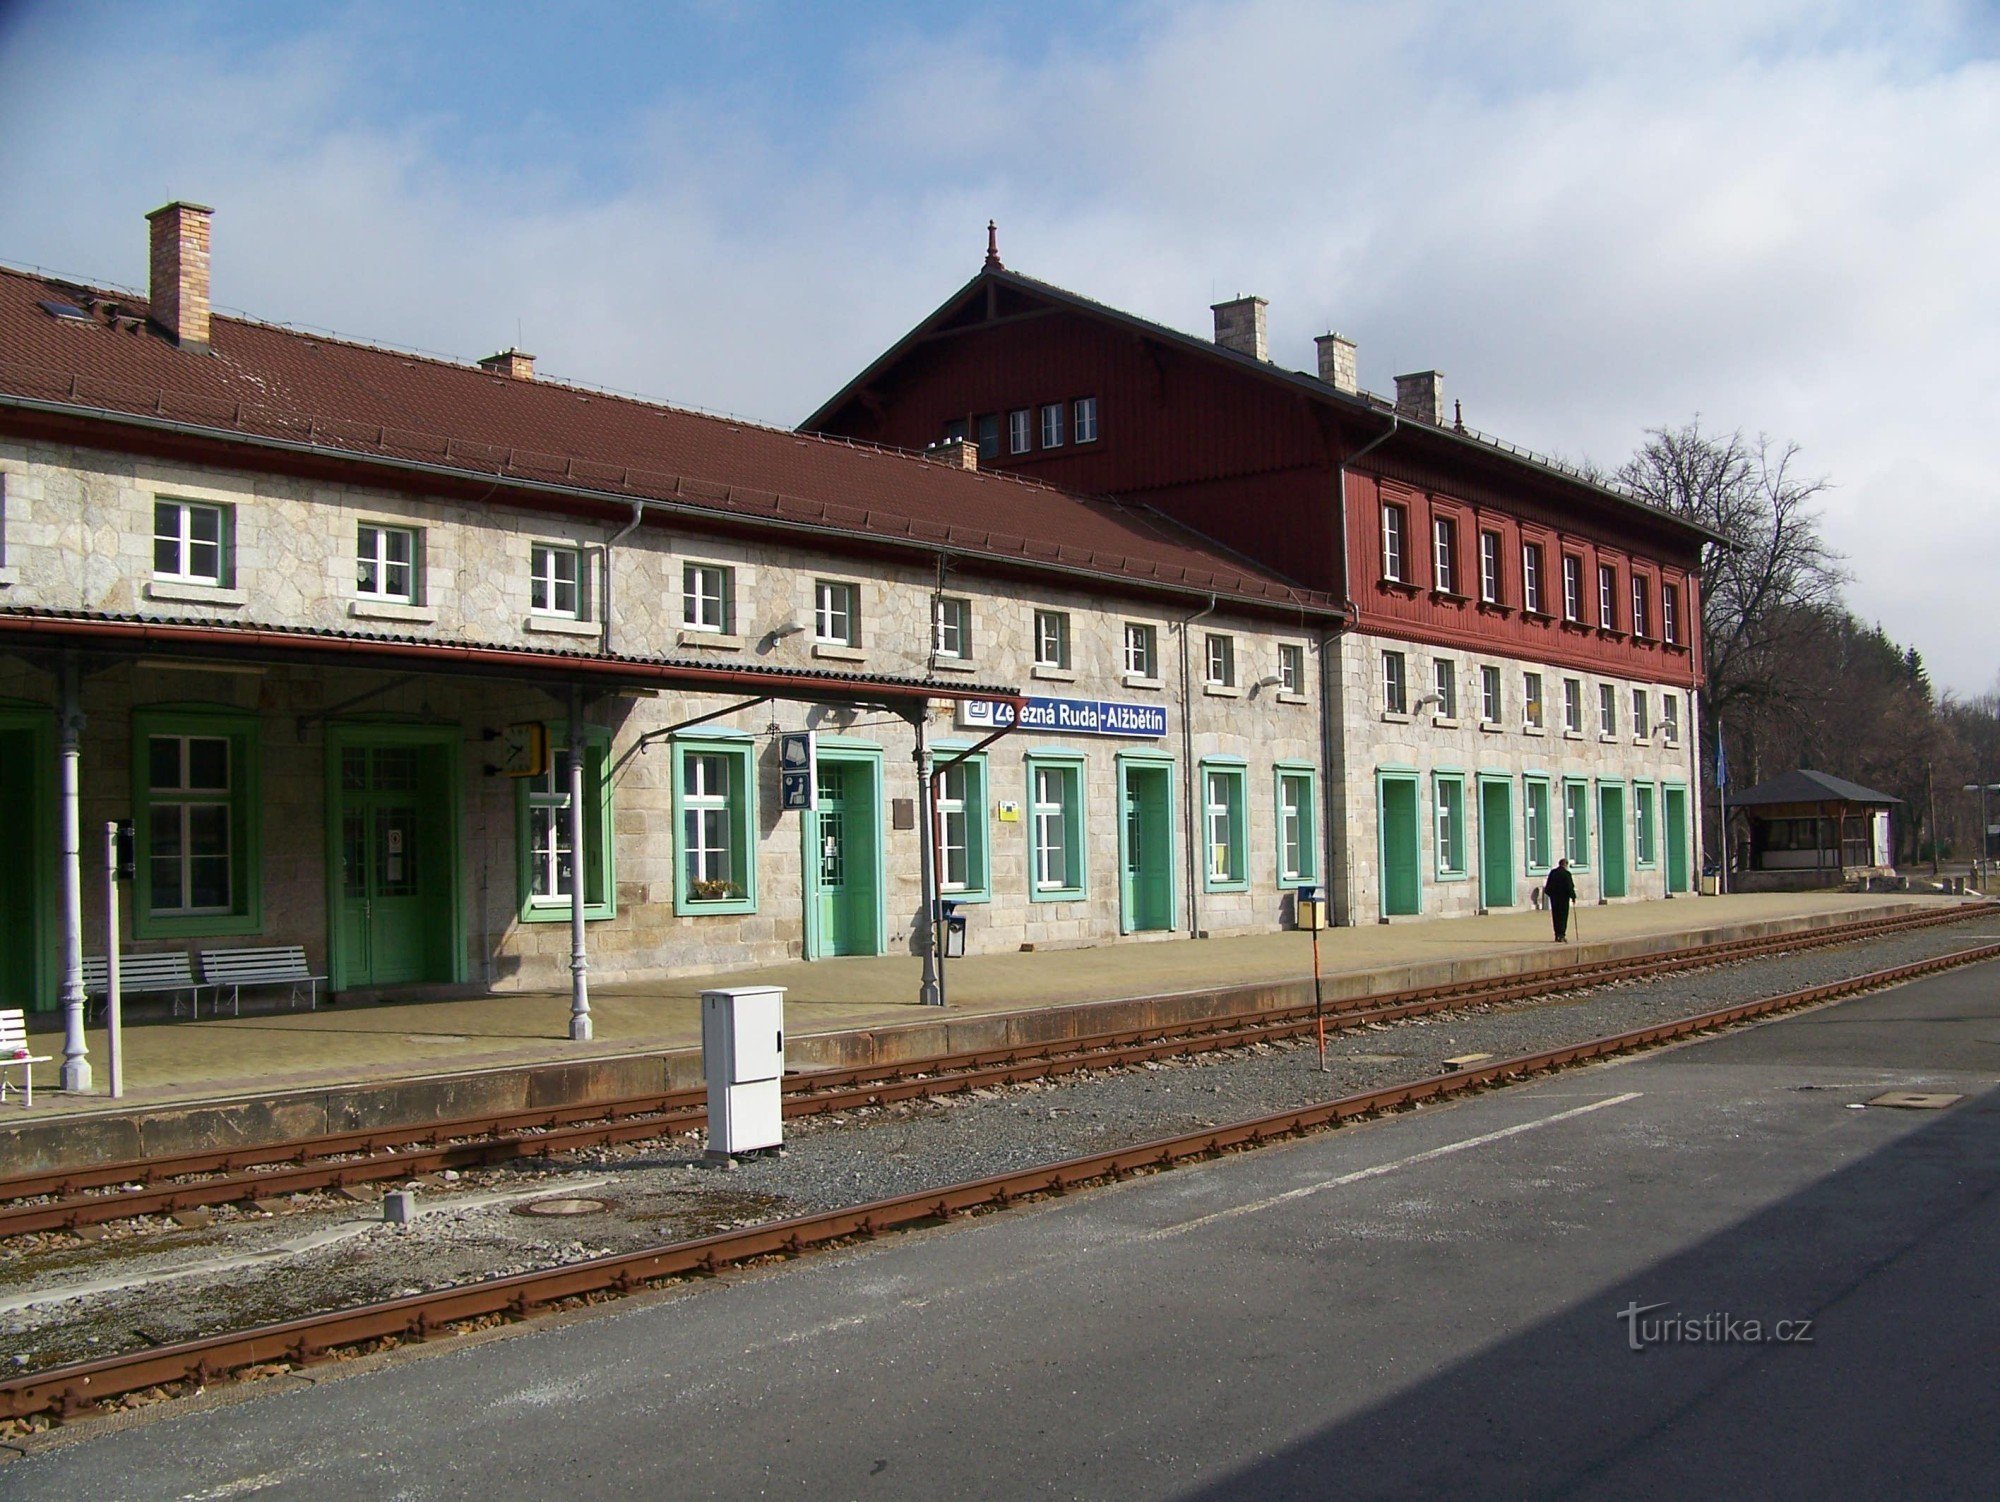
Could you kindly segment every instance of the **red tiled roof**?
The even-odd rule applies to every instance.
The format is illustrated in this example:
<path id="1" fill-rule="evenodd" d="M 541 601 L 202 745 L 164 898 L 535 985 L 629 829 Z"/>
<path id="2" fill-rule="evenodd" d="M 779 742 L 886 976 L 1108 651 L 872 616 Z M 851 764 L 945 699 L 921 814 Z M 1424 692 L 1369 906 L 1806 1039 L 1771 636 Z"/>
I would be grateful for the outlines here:
<path id="1" fill-rule="evenodd" d="M 149 323 L 142 299 L 0 267 L 0 404 L 9 398 L 202 430 L 228 438 L 275 441 L 397 464 L 416 464 L 801 525 L 817 530 L 967 553 L 1327 614 L 1336 603 L 1230 553 L 1152 511 L 1074 495 L 1012 476 L 962 471 L 900 451 L 852 444 L 538 380 L 520 380 L 445 361 L 235 318 L 215 317 L 209 354 L 180 349 Z M 55 318 L 40 304 L 49 299 L 81 302 L 88 318 Z"/>

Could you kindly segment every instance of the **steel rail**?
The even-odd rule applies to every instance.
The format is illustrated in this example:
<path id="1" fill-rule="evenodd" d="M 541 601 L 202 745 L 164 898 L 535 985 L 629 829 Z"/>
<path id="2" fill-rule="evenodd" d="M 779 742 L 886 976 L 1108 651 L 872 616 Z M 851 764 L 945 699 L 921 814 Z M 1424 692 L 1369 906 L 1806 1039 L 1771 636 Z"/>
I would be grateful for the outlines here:
<path id="1" fill-rule="evenodd" d="M 431 1338 L 468 1321 L 523 1318 L 566 1301 L 630 1295 L 657 1281 L 718 1274 L 727 1268 L 949 1219 L 967 1211 L 999 1209 L 1100 1181 L 1116 1181 L 1295 1137 L 1361 1117 L 1409 1108 L 1880 988 L 1958 967 L 2000 958 L 2000 943 L 1956 952 L 1655 1025 L 1341 1097 L 1335 1100 L 953 1185 L 591 1260 L 88 1361 L 0 1380 L 0 1418 L 75 1417 L 103 1401 L 187 1383 L 198 1389 L 248 1368 L 312 1366 L 348 1349 Z"/>
<path id="2" fill-rule="evenodd" d="M 0 1238 L 266 1199 L 658 1138 L 705 1127 L 705 1093 L 698 1087 L 611 1102 L 525 1110 L 401 1130 L 380 1128 L 252 1148 L 134 1161 L 0 1180 L 0 1230 Z M 792 1118 L 850 1110 L 1296 1037 L 1316 1025 L 1311 1007 L 1299 1006 L 1107 1033 L 1033 1046 L 987 1049 L 902 1063 L 801 1075 L 786 1079 L 785 1115 Z M 1670 954 L 1633 956 L 1529 973 L 1344 999 L 1325 1015 L 1336 1031 L 1401 1021 L 1475 1005 L 1493 1005 L 1639 976 L 1660 975 L 1778 952 L 1793 952 L 1964 920 L 1980 910 L 1957 909 L 1947 913 L 1882 919 L 1814 931 L 1729 940 Z M 89 1189 L 136 1183 L 144 1187 L 103 1194 Z"/>

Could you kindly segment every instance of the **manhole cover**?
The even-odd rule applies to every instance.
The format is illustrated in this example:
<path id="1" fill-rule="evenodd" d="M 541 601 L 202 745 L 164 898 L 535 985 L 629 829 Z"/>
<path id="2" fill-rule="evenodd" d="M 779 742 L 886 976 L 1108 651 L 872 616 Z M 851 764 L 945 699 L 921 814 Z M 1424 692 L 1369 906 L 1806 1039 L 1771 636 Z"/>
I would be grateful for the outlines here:
<path id="1" fill-rule="evenodd" d="M 1910 1109 L 1944 1109 L 1964 1098 L 1962 1094 L 1915 1092 L 1911 1091 L 1890 1091 L 1868 1101 L 1867 1105 L 1871 1106 Z"/>
<path id="2" fill-rule="evenodd" d="M 521 1215 L 547 1217 L 579 1216 L 600 1213 L 611 1209 L 615 1202 L 604 1198 L 581 1196 L 555 1197 L 527 1202 L 515 1207 L 514 1213 Z"/>

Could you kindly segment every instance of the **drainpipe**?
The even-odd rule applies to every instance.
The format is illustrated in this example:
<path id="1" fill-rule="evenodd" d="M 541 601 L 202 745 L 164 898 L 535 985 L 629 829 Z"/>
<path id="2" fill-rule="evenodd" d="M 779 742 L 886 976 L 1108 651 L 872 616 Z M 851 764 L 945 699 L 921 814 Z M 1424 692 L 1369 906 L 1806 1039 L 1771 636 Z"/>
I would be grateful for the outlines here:
<path id="1" fill-rule="evenodd" d="M 580 686 L 573 686 L 570 695 L 567 759 L 568 804 L 567 812 L 570 842 L 572 847 L 571 944 L 572 997 L 569 1035 L 571 1041 L 588 1042 L 594 1038 L 588 992 L 585 916 L 587 877 L 584 805 L 586 741 L 583 732 L 583 696 Z"/>
<path id="2" fill-rule="evenodd" d="M 935 825 L 936 805 L 931 756 L 926 737 L 927 713 L 919 713 L 913 718 L 914 754 L 920 794 L 919 825 L 920 888 L 922 907 L 923 938 L 919 1004 L 943 1007 L 944 1003 L 938 967 L 939 929 L 939 883 L 936 876 Z"/>
<path id="3" fill-rule="evenodd" d="M 63 653 L 60 672 L 61 707 L 59 761 L 63 967 L 60 996 L 65 1022 L 64 1056 L 59 1075 L 60 1088 L 69 1092 L 90 1092 L 93 1074 L 87 1055 L 82 957 L 80 770 L 80 740 L 85 721 L 79 705 L 78 673 L 73 651 Z"/>
<path id="4" fill-rule="evenodd" d="M 1339 637 L 1355 625 L 1359 613 L 1350 593 L 1349 518 L 1345 481 L 1352 464 L 1393 437 L 1401 427 L 1398 415 L 1388 412 L 1390 427 L 1336 465 L 1337 533 L 1336 554 L 1345 620 L 1341 627 L 1322 636 L 1319 643 L 1322 779 L 1323 877 L 1331 900 L 1337 841 L 1344 858 L 1347 854 L 1346 842 L 1340 841 L 1341 821 L 1338 811 L 1345 806 L 1346 772 L 1341 677 L 1337 648 Z M 1341 867 L 1343 892 L 1336 913 L 1344 913 L 1348 925 L 1353 926 L 1352 861 L 1348 858 Z"/>
<path id="5" fill-rule="evenodd" d="M 1192 625 L 1213 613 L 1217 606 L 1217 595 L 1211 594 L 1205 607 L 1179 623 L 1183 769 L 1188 929 L 1191 938 L 1200 937 L 1199 914 L 1200 867 L 1198 861 L 1200 826 L 1197 819 L 1196 788 L 1197 769 L 1193 758 L 1191 717 L 1192 713 L 1189 639 Z"/>
<path id="6" fill-rule="evenodd" d="M 612 652 L 612 621 L 613 583 L 612 554 L 614 548 L 640 526 L 644 512 L 643 504 L 635 501 L 630 519 L 603 544 L 602 554 L 600 651 L 607 656 Z"/>

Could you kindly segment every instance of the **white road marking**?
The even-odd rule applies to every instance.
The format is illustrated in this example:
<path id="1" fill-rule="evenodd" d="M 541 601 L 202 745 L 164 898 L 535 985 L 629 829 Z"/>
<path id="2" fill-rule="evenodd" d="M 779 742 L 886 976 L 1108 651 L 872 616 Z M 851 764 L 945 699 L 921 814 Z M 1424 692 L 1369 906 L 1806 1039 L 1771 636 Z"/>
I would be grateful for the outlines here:
<path id="1" fill-rule="evenodd" d="M 136 1273 L 120 1278 L 70 1284 L 0 1299 L 0 1314 L 185 1279 L 279 1262 L 381 1230 L 385 1222 L 378 1220 L 349 1222 L 268 1248 L 194 1263 Z M 607 1176 L 585 1181 L 566 1182 L 558 1188 L 546 1184 L 530 1189 L 483 1194 L 456 1200 L 418 1203 L 419 1215 L 474 1209 L 521 1200 L 547 1198 L 592 1188 L 611 1182 Z"/>
<path id="2" fill-rule="evenodd" d="M 1640 1098 L 1642 1092 L 1629 1092 L 1427 1150 L 1400 1159 L 1355 1171 L 1258 1200 L 1143 1233 L 1143 1239 L 1165 1239 L 1245 1214 L 1254 1213 L 1328 1190 L 1397 1172 L 1403 1169 L 1508 1138 Z"/>

